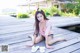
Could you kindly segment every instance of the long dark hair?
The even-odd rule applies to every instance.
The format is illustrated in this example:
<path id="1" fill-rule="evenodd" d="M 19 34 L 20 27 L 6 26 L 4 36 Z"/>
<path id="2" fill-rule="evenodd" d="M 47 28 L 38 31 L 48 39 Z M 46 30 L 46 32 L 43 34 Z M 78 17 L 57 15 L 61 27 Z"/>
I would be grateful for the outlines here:
<path id="1" fill-rule="evenodd" d="M 38 35 L 39 33 L 39 19 L 38 21 L 37 16 L 39 13 L 43 15 L 44 16 L 44 20 L 48 20 L 50 19 L 46 18 L 46 16 L 43 10 L 39 10 L 41 11 L 37 10 L 35 14 L 35 34 Z"/>

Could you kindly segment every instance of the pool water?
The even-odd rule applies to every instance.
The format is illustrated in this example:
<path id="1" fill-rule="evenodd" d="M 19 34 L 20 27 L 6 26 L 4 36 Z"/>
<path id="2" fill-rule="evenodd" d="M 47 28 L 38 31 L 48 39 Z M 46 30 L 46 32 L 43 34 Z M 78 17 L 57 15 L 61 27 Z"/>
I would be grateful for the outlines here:
<path id="1" fill-rule="evenodd" d="M 62 27 L 60 28 L 66 29 L 72 31 L 79 33 L 80 33 L 80 26 L 73 26 L 69 27 Z"/>

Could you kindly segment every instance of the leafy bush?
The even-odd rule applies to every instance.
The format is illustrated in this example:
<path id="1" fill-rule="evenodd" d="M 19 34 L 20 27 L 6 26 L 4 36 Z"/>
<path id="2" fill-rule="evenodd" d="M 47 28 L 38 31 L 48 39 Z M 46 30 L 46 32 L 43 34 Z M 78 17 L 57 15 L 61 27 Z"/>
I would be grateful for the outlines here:
<path id="1" fill-rule="evenodd" d="M 54 6 L 50 7 L 50 13 L 52 17 L 56 12 L 60 11 L 55 7 Z"/>
<path id="2" fill-rule="evenodd" d="M 63 13 L 62 16 L 77 16 L 75 14 L 71 13 Z"/>
<path id="3" fill-rule="evenodd" d="M 73 3 L 69 3 L 64 5 L 64 8 L 68 10 L 68 13 L 76 13 L 74 14 L 79 15 L 80 9 L 80 0 L 75 0 L 75 2 L 79 2 L 75 4 Z"/>
<path id="4" fill-rule="evenodd" d="M 59 13 L 57 14 L 62 15 L 62 12 L 61 11 L 56 8 L 58 7 L 53 6 L 48 8 L 45 8 L 41 9 L 45 12 L 46 16 L 52 16 L 56 13 Z"/>
<path id="5" fill-rule="evenodd" d="M 42 8 L 42 9 L 45 13 L 46 16 L 50 16 L 50 13 L 49 8 Z"/>
<path id="6" fill-rule="evenodd" d="M 48 12 L 44 13 L 47 15 L 45 16 L 50 16 L 50 13 Z"/>
<path id="7" fill-rule="evenodd" d="M 49 17 L 47 16 L 52 16 L 56 14 L 56 13 L 60 15 L 61 16 L 76 16 L 75 11 L 71 12 L 65 12 L 67 13 L 63 12 L 56 7 L 54 6 L 47 8 L 41 8 L 39 9 L 44 11 L 46 16 Z M 35 15 L 36 10 L 35 10 L 30 13 L 34 15 Z"/>
<path id="8" fill-rule="evenodd" d="M 19 18 L 29 18 L 29 15 L 28 14 L 24 14 L 20 13 L 16 16 Z"/>

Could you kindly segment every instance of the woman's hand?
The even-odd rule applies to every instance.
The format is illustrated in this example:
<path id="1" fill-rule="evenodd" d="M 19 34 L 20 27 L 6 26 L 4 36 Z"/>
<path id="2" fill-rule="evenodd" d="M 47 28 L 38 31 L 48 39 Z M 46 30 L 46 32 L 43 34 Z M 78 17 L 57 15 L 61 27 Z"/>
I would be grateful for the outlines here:
<path id="1" fill-rule="evenodd" d="M 31 42 L 33 43 L 27 45 L 28 47 L 32 47 L 35 43 L 36 35 L 32 35 L 34 36 L 31 36 L 32 40 Z"/>
<path id="2" fill-rule="evenodd" d="M 31 47 L 35 44 L 29 44 L 31 45 L 27 45 L 27 47 Z"/>

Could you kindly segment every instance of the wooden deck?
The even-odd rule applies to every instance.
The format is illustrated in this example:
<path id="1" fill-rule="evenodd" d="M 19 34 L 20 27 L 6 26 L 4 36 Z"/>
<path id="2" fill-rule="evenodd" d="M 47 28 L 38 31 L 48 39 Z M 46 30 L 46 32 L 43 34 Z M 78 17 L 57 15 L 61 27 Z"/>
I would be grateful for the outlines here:
<path id="1" fill-rule="evenodd" d="M 26 47 L 26 45 L 31 43 L 30 40 L 31 40 L 28 36 L 33 34 L 34 29 L 33 28 L 34 19 L 33 18 L 25 19 L 26 20 L 22 19 L 24 20 L 19 20 L 15 18 L 7 16 L 8 17 L 5 16 L 6 17 L 1 16 L 3 17 L 0 17 L 0 46 L 3 45 L 9 45 L 9 51 L 6 53 L 31 53 L 31 48 Z M 54 49 L 46 49 L 46 52 L 44 53 L 80 53 L 80 45 L 79 47 L 80 43 L 80 33 L 78 33 L 64 29 L 60 28 L 57 27 L 71 26 L 76 25 L 80 25 L 80 18 L 62 18 L 58 17 L 56 18 L 50 18 L 53 22 L 53 26 L 54 38 L 60 37 L 64 37 L 64 38 L 68 40 L 66 41 L 64 41 L 58 42 L 54 44 L 53 45 Z M 35 45 L 41 46 L 45 46 L 45 44 L 43 40 L 42 42 L 41 42 Z M 40 53 L 39 49 L 36 53 Z M 2 52 L 0 52 L 0 53 L 4 53 Z M 5 18 L 7 19 L 4 19 Z"/>

